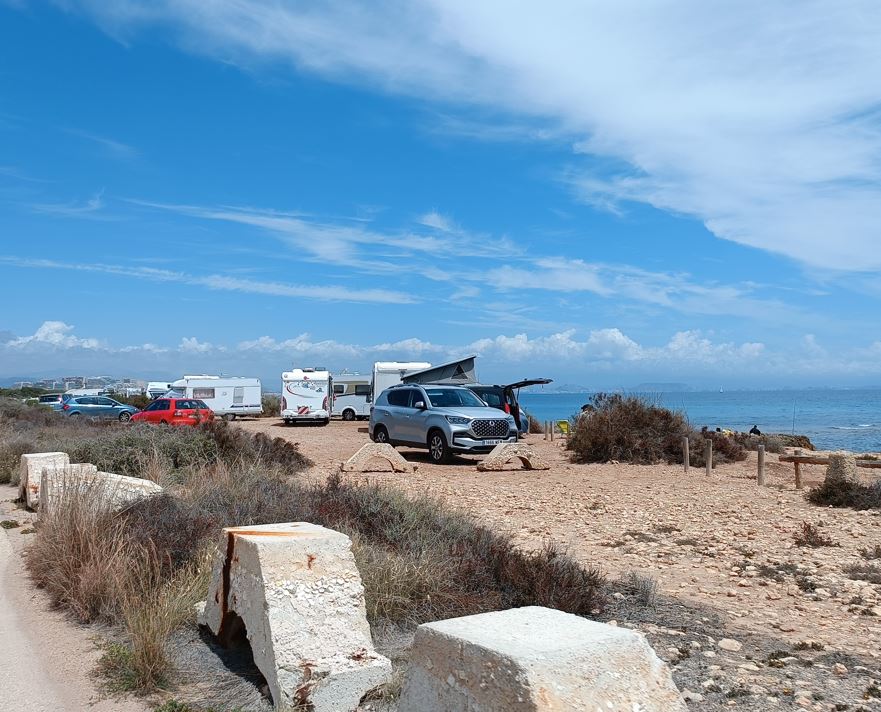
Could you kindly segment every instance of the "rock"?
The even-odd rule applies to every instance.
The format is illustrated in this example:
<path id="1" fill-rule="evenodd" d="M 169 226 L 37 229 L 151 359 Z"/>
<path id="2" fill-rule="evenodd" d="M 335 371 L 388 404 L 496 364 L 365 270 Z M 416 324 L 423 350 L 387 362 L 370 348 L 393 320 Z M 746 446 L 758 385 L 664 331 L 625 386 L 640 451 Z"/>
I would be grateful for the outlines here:
<path id="1" fill-rule="evenodd" d="M 64 452 L 48 452 L 46 453 L 31 453 L 21 455 L 19 469 L 19 497 L 27 506 L 35 508 L 39 501 L 39 497 L 41 474 L 44 467 L 58 468 L 69 464 L 69 455 Z"/>
<path id="2" fill-rule="evenodd" d="M 844 677 L 848 674 L 848 670 L 846 666 L 840 663 L 835 663 L 832 667 L 832 671 L 835 675 Z"/>
<path id="3" fill-rule="evenodd" d="M 477 465 L 477 469 L 481 471 L 500 471 L 510 469 L 520 469 L 511 466 L 511 461 L 519 459 L 523 469 L 534 470 L 547 470 L 551 467 L 538 455 L 532 447 L 519 443 L 503 443 L 495 446 L 488 456 Z"/>
<path id="4" fill-rule="evenodd" d="M 826 470 L 825 479 L 826 483 L 857 483 L 859 479 L 856 462 L 854 455 L 847 452 L 840 451 L 829 454 L 829 463 Z"/>
<path id="5" fill-rule="evenodd" d="M 58 468 L 44 468 L 41 477 L 39 508 L 42 514 L 51 515 L 63 503 L 66 497 L 75 492 L 84 496 L 86 501 L 93 506 L 116 511 L 140 499 L 164 492 L 161 486 L 149 480 L 98 471 L 96 466 L 91 464 L 73 464 Z"/>
<path id="6" fill-rule="evenodd" d="M 234 646 L 246 635 L 251 646 L 255 663 L 266 679 L 276 710 L 308 709 L 314 712 L 352 712 L 366 693 L 386 681 L 391 674 L 391 662 L 375 652 L 366 615 L 364 591 L 347 535 L 309 523 L 283 523 L 223 529 L 221 553 L 214 566 L 207 603 L 198 620 L 215 634 L 223 645 Z"/>
<path id="7" fill-rule="evenodd" d="M 409 462 L 388 443 L 368 443 L 363 446 L 340 467 L 342 472 L 376 472 L 389 471 L 387 467 L 378 467 L 377 460 L 382 461 L 389 466 L 392 472 L 409 473 L 415 472 L 416 467 Z"/>
<path id="8" fill-rule="evenodd" d="M 526 607 L 423 624 L 417 629 L 398 707 L 399 712 L 550 712 L 554 710 L 602 710 L 610 712 L 684 712 L 687 708 L 672 681 L 668 667 L 659 659 L 641 634 L 618 627 L 612 627 L 563 612 L 539 607 Z"/>
<path id="9" fill-rule="evenodd" d="M 743 647 L 741 643 L 735 640 L 728 638 L 724 638 L 718 641 L 717 645 L 720 649 L 731 652 L 739 652 Z"/>
<path id="10" fill-rule="evenodd" d="M 701 702 L 704 700 L 704 696 L 701 694 L 687 689 L 682 692 L 682 698 L 688 702 Z"/>

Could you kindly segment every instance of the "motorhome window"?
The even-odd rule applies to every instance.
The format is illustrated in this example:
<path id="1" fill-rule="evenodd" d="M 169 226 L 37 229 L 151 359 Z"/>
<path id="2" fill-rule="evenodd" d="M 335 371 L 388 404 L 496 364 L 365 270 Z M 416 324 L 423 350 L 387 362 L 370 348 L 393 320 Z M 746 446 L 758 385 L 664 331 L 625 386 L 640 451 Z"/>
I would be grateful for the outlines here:
<path id="1" fill-rule="evenodd" d="M 387 395 L 388 404 L 392 406 L 407 407 L 409 403 L 409 394 L 411 389 L 396 389 L 388 392 Z"/>
<path id="2" fill-rule="evenodd" d="M 337 394 L 341 394 L 345 393 L 346 388 L 345 385 L 339 384 L 335 384 L 334 387 L 334 393 Z"/>
<path id="3" fill-rule="evenodd" d="M 365 384 L 361 385 L 355 385 L 355 395 L 362 396 L 367 396 L 370 394 L 371 388 L 369 384 Z"/>
<path id="4" fill-rule="evenodd" d="M 433 406 L 438 407 L 486 407 L 486 404 L 470 390 L 462 388 L 436 388 L 425 390 Z"/>
<path id="5" fill-rule="evenodd" d="M 198 399 L 215 399 L 215 388 L 193 388 L 193 392 L 192 397 Z"/>

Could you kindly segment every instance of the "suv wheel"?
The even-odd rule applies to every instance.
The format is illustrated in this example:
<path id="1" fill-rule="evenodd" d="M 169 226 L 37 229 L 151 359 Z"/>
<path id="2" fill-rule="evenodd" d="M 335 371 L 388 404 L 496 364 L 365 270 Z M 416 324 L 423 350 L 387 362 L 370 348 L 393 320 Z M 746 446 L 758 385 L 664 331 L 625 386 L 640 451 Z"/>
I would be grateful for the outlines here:
<path id="1" fill-rule="evenodd" d="M 445 436 L 441 430 L 433 430 L 429 433 L 428 440 L 428 445 L 429 455 L 432 462 L 438 464 L 446 463 L 450 461 L 452 454 L 446 440 Z"/>
<path id="2" fill-rule="evenodd" d="M 384 426 L 379 425 L 374 428 L 373 438 L 374 442 L 379 443 L 388 443 L 389 441 L 388 432 Z"/>

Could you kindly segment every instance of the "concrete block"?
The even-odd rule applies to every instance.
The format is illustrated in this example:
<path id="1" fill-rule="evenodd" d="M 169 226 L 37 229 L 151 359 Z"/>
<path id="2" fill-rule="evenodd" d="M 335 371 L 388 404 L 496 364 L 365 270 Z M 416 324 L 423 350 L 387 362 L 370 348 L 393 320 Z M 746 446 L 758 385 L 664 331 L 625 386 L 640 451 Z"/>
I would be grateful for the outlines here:
<path id="1" fill-rule="evenodd" d="M 399 712 L 553 712 L 563 711 L 596 712 L 685 712 L 687 708 L 671 678 L 668 668 L 657 656 L 640 633 L 595 622 L 573 615 L 541 607 L 526 607 L 423 624 L 417 630 L 398 708 Z"/>
<path id="2" fill-rule="evenodd" d="M 116 510 L 120 509 L 142 498 L 163 492 L 163 488 L 152 481 L 99 471 L 94 464 L 73 464 L 58 468 L 44 468 L 41 477 L 39 508 L 42 513 L 51 514 L 73 491 L 83 495 L 96 506 Z"/>
<path id="3" fill-rule="evenodd" d="M 29 506 L 32 498 L 37 502 L 39 497 L 41 474 L 44 467 L 58 468 L 69 464 L 69 457 L 67 453 L 61 452 L 47 452 L 45 453 L 35 453 L 23 454 L 20 459 L 19 484 L 19 498 Z"/>
<path id="4" fill-rule="evenodd" d="M 406 460 L 389 443 L 368 443 L 363 446 L 340 467 L 342 472 L 369 472 L 386 471 L 390 468 L 392 472 L 413 473 L 416 469 L 414 465 Z M 380 467 L 378 461 L 383 463 L 389 467 Z"/>
<path id="5" fill-rule="evenodd" d="M 266 678 L 276 710 L 308 709 L 314 712 L 349 712 L 356 709 L 363 695 L 387 680 L 391 671 L 390 661 L 375 652 L 367 619 L 362 585 L 348 536 L 310 523 L 281 523 L 260 526 L 227 528 L 222 533 L 221 554 L 215 564 L 206 605 L 198 620 L 215 634 L 223 645 L 235 646 L 244 634 L 250 643 L 255 663 Z"/>
<path id="6" fill-rule="evenodd" d="M 498 445 L 476 466 L 479 471 L 498 471 L 514 469 L 521 469 L 512 465 L 512 461 L 519 460 L 523 469 L 536 470 L 545 470 L 550 469 L 548 464 L 540 457 L 532 447 L 519 443 L 503 443 Z"/>

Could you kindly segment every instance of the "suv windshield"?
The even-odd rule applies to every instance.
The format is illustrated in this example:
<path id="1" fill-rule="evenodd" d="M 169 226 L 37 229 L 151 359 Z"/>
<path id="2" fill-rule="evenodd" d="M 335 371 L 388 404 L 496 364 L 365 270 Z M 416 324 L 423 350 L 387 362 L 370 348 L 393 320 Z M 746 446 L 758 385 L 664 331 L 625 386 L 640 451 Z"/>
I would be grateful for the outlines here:
<path id="1" fill-rule="evenodd" d="M 485 403 L 470 390 L 463 388 L 425 388 L 426 393 L 433 407 L 487 407 Z"/>

